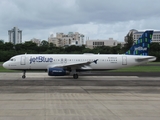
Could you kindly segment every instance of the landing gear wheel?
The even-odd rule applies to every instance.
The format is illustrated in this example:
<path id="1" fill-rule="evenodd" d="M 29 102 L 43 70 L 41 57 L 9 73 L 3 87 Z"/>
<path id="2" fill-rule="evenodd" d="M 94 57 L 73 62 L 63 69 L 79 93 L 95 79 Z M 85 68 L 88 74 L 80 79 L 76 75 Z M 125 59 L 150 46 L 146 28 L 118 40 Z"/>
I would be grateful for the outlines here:
<path id="1" fill-rule="evenodd" d="M 78 74 L 73 74 L 73 78 L 76 79 L 78 78 Z"/>
<path id="2" fill-rule="evenodd" d="M 24 75 L 22 75 L 22 78 L 25 79 L 27 77 Z"/>
<path id="3" fill-rule="evenodd" d="M 25 79 L 26 77 L 25 72 L 26 74 L 26 70 L 24 70 L 23 73 L 22 78 Z"/>

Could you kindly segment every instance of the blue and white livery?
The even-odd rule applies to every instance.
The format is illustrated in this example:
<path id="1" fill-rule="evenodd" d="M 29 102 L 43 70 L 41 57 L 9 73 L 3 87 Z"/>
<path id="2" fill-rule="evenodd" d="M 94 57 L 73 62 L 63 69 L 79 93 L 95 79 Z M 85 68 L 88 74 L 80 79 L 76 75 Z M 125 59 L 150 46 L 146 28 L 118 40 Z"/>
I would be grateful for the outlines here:
<path id="1" fill-rule="evenodd" d="M 142 55 L 147 56 L 148 55 L 149 47 L 150 49 L 150 44 L 152 39 L 153 31 L 145 31 L 142 35 L 133 45 L 130 49 L 130 51 L 129 49 L 126 53 L 126 55 Z"/>
<path id="2" fill-rule="evenodd" d="M 63 76 L 71 74 L 74 76 L 72 77 L 76 79 L 78 78 L 78 74 L 80 71 L 103 70 L 110 70 L 133 66 L 143 64 L 149 62 L 147 61 L 152 61 L 156 60 L 156 57 L 152 56 L 147 56 L 148 54 L 148 49 L 150 46 L 151 39 L 152 37 L 153 31 L 146 31 L 139 39 L 130 49 L 130 50 L 126 52 L 127 53 L 122 55 L 116 54 L 28 54 L 18 55 L 13 57 L 9 60 L 4 63 L 3 67 L 7 69 L 19 70 L 23 70 L 23 73 L 22 78 L 26 77 L 25 73 L 29 70 L 47 70 L 49 76 Z"/>

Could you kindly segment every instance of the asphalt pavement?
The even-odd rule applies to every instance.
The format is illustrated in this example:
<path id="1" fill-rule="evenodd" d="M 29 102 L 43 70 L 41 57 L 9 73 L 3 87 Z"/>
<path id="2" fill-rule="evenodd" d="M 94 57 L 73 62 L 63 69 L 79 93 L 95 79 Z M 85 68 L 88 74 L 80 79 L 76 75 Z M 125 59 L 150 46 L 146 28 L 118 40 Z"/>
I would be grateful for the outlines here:
<path id="1" fill-rule="evenodd" d="M 27 79 L 22 79 L 21 77 L 22 73 L 0 73 L 0 120 L 159 120 L 160 116 L 160 77 L 154 76 L 148 76 L 147 78 L 147 74 L 143 73 L 144 76 L 135 76 L 136 73 L 128 74 L 131 76 L 126 76 L 126 73 L 121 73 L 121 76 L 117 76 L 112 73 L 108 76 L 96 76 L 95 74 L 92 76 L 84 76 L 86 75 L 79 76 L 79 79 L 73 79 L 72 76 L 67 76 L 53 77 L 47 76 L 47 73 L 27 73 Z M 154 75 L 159 74 L 157 73 L 153 73 Z"/>

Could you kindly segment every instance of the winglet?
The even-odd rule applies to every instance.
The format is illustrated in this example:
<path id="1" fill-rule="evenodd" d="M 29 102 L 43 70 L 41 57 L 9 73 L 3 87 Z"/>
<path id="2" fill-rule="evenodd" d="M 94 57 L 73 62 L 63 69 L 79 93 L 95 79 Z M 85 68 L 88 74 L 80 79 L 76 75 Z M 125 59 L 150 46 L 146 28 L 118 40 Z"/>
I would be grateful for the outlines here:
<path id="1" fill-rule="evenodd" d="M 147 56 L 148 55 L 148 51 L 150 47 L 151 39 L 152 41 L 153 30 L 149 30 L 151 31 L 145 31 L 142 35 L 133 45 L 130 49 L 131 50 L 129 50 L 124 54 L 129 55 L 142 55 Z"/>

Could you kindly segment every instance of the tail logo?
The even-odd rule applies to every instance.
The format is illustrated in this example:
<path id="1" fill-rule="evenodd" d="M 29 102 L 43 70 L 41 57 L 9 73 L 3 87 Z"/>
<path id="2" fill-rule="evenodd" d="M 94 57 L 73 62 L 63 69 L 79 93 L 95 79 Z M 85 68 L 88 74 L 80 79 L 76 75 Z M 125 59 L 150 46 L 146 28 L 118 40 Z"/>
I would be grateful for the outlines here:
<path id="1" fill-rule="evenodd" d="M 150 47 L 151 39 L 152 41 L 153 30 L 147 30 L 149 31 L 145 31 L 133 45 L 126 53 L 128 56 L 128 54 L 131 55 L 148 55 L 148 51 Z"/>
<path id="2" fill-rule="evenodd" d="M 98 59 L 97 59 L 93 61 L 96 65 L 97 63 Z"/>
<path id="3" fill-rule="evenodd" d="M 147 50 L 146 46 L 145 48 L 141 47 L 137 47 L 136 49 L 135 47 L 135 50 L 142 51 L 146 51 Z"/>

